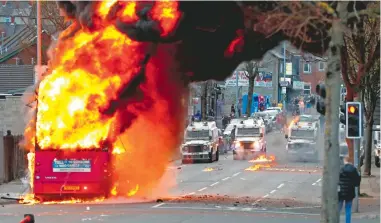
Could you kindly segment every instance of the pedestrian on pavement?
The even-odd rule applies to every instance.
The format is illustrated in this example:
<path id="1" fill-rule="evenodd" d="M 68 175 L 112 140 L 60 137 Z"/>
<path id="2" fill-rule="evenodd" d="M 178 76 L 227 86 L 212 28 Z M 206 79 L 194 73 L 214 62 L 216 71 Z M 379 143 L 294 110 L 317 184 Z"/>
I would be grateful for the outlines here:
<path id="1" fill-rule="evenodd" d="M 200 121 L 202 117 L 201 112 L 198 110 L 196 114 L 195 113 L 194 118 L 196 121 Z"/>
<path id="2" fill-rule="evenodd" d="M 358 187 L 360 184 L 361 178 L 357 169 L 349 160 L 349 156 L 344 157 L 344 166 L 341 168 L 339 178 L 339 186 L 338 190 L 339 202 L 339 214 L 341 211 L 344 203 L 345 203 L 345 207 L 346 223 L 350 223 L 351 221 L 351 214 L 352 202 L 356 195 L 355 191 L 355 187 Z"/>
<path id="3" fill-rule="evenodd" d="M 231 113 L 235 114 L 235 108 L 234 104 L 232 104 L 231 109 Z"/>

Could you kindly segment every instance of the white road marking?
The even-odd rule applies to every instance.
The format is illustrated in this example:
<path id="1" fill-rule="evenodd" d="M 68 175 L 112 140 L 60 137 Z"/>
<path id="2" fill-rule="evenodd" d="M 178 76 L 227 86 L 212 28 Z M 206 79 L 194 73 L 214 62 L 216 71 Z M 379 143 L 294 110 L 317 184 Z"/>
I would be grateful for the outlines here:
<path id="1" fill-rule="evenodd" d="M 261 200 L 262 202 L 262 199 L 257 199 L 259 200 L 254 201 L 254 203 L 250 204 L 253 206 L 257 205 Z"/>
<path id="2" fill-rule="evenodd" d="M 207 187 L 205 187 L 198 190 L 200 192 L 207 189 Z"/>
<path id="3" fill-rule="evenodd" d="M 239 178 L 242 180 L 247 180 L 244 178 Z"/>
<path id="4" fill-rule="evenodd" d="M 189 193 L 183 196 L 185 196 L 194 195 L 195 193 L 196 192 L 192 192 L 190 193 Z"/>
<path id="5" fill-rule="evenodd" d="M 265 198 L 269 196 L 269 194 L 267 194 L 262 197 L 263 198 Z"/>
<path id="6" fill-rule="evenodd" d="M 216 182 L 212 184 L 209 186 L 214 186 L 220 183 L 218 182 Z"/>
<path id="7" fill-rule="evenodd" d="M 312 183 L 313 186 L 317 185 L 316 184 L 316 182 Z"/>
<path id="8" fill-rule="evenodd" d="M 261 201 L 263 200 L 261 199 L 257 199 L 259 200 L 254 201 L 254 203 L 250 204 L 254 206 L 255 205 L 256 205 Z"/>
<path id="9" fill-rule="evenodd" d="M 279 189 L 284 186 L 284 183 L 280 184 L 277 188 Z"/>
<path id="10" fill-rule="evenodd" d="M 230 177 L 227 177 L 223 179 L 221 180 L 224 181 L 230 179 Z"/>
<path id="11" fill-rule="evenodd" d="M 271 194 L 276 192 L 276 190 L 273 190 L 269 193 Z"/>
<path id="12" fill-rule="evenodd" d="M 242 172 L 237 172 L 239 173 L 236 173 L 232 175 L 233 177 L 237 176 Z"/>
<path id="13" fill-rule="evenodd" d="M 322 179 L 323 178 L 321 178 L 317 180 L 316 183 L 320 182 Z"/>
<path id="14" fill-rule="evenodd" d="M 165 205 L 165 203 L 161 203 L 157 204 L 151 207 L 153 208 L 157 208 L 163 205 Z"/>

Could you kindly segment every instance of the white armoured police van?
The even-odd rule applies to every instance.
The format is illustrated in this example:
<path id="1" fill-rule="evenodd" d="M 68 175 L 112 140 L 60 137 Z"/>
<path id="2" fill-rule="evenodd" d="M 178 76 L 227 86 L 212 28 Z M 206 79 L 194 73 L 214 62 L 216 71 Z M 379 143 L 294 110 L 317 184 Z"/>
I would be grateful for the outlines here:
<path id="1" fill-rule="evenodd" d="M 316 123 L 303 123 L 305 122 L 299 123 L 297 122 L 291 125 L 289 129 L 288 134 L 286 134 L 287 142 L 286 149 L 288 158 L 291 160 L 296 159 L 312 159 L 317 162 L 319 153 L 318 151 L 317 144 L 319 136 L 318 126 L 314 125 Z"/>
<path id="2" fill-rule="evenodd" d="M 213 122 L 193 122 L 188 125 L 185 132 L 184 142 L 181 147 L 182 160 L 184 164 L 187 161 L 193 161 L 198 160 L 211 162 L 219 160 L 219 136 L 218 129 L 216 125 L 216 122 L 212 121 Z"/>
<path id="3" fill-rule="evenodd" d="M 233 160 L 244 159 L 252 159 L 260 155 L 266 155 L 265 126 L 260 124 L 256 119 L 250 119 L 242 121 L 236 125 L 235 134 L 235 141 L 233 147 Z"/>

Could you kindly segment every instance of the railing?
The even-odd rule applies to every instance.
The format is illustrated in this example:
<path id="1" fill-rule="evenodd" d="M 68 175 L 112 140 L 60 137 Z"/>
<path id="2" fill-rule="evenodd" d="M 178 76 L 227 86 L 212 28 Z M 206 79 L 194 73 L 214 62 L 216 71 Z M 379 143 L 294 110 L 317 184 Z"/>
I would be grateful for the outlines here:
<path id="1" fill-rule="evenodd" d="M 22 135 L 15 135 L 17 136 L 10 135 L 6 135 L 8 136 L 3 136 L 4 150 L 4 168 L 5 176 L 4 178 L 5 182 L 9 182 L 13 180 L 18 179 L 24 176 L 26 172 L 27 166 L 27 151 L 20 146 L 20 142 L 24 139 Z"/>

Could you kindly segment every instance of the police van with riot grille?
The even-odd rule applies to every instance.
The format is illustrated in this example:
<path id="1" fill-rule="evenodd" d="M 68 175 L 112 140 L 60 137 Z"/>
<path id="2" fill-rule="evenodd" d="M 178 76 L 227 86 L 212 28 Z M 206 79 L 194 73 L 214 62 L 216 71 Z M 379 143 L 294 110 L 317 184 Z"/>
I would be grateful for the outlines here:
<path id="1" fill-rule="evenodd" d="M 266 146 L 265 133 L 266 131 L 264 126 L 259 123 L 256 119 L 250 119 L 242 121 L 236 125 L 235 134 L 235 141 L 233 147 L 233 159 L 235 160 L 248 159 L 252 159 L 257 157 L 261 155 L 266 155 Z"/>
<path id="2" fill-rule="evenodd" d="M 213 121 L 209 122 L 193 122 L 188 125 L 185 132 L 184 142 L 181 147 L 182 161 L 184 163 L 191 161 L 206 161 L 211 162 L 219 160 L 219 145 L 220 147 L 219 138 L 219 130 L 216 125 L 216 122 Z"/>
<path id="3" fill-rule="evenodd" d="M 319 137 L 318 125 L 313 122 L 294 122 L 289 128 L 288 134 L 286 134 L 287 144 L 286 146 L 287 156 L 289 160 L 298 160 L 300 159 L 305 160 L 309 160 L 318 161 L 319 150 L 317 144 Z"/>

